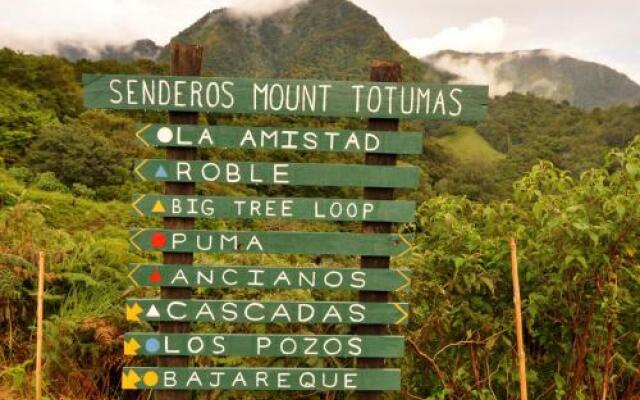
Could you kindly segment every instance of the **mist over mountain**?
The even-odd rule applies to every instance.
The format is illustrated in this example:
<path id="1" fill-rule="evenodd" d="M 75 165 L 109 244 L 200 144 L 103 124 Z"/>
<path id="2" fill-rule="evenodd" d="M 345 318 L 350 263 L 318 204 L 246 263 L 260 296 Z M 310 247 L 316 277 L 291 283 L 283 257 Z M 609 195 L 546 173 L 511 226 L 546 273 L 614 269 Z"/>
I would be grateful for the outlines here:
<path id="1" fill-rule="evenodd" d="M 413 57 L 396 43 L 372 15 L 346 0 L 308 0 L 299 2 L 266 15 L 262 14 L 257 16 L 234 9 L 218 9 L 208 13 L 174 37 L 170 42 L 193 43 L 202 44 L 205 48 L 205 68 L 219 76 L 277 77 L 343 79 L 368 79 L 369 63 L 375 59 L 397 60 L 403 64 L 404 78 L 408 80 L 426 80 L 440 82 L 447 77 Z M 168 47 L 165 47 L 158 60 L 168 62 Z"/>
<path id="2" fill-rule="evenodd" d="M 632 104 L 640 102 L 640 86 L 625 75 L 605 65 L 581 60 L 547 50 L 537 50 L 496 53 L 465 53 L 447 50 L 426 57 L 422 60 L 439 69 L 458 75 L 453 81 L 461 83 L 489 84 L 491 96 L 502 95 L 509 92 L 528 93 L 558 101 L 566 100 L 575 105 L 588 108 L 607 106 L 615 104 Z"/>
<path id="3" fill-rule="evenodd" d="M 60 56 L 72 61 L 83 59 L 92 59 L 96 60 L 105 59 L 113 59 L 121 61 L 129 61 L 139 59 L 147 59 L 156 60 L 160 53 L 163 47 L 157 45 L 155 42 L 149 39 L 140 39 L 128 45 L 101 45 L 99 46 L 76 42 L 61 42 L 56 44 L 56 53 Z"/>

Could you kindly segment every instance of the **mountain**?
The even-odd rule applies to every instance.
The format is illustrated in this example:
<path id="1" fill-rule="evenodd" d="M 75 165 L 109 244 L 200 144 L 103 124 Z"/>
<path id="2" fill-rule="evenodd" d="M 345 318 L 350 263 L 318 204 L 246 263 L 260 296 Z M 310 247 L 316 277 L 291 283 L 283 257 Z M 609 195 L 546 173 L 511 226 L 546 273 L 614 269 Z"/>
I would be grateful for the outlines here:
<path id="1" fill-rule="evenodd" d="M 402 62 L 405 80 L 426 80 L 441 83 L 447 76 L 413 57 L 393 40 L 373 16 L 346 0 L 307 0 L 271 14 L 258 17 L 239 14 L 232 9 L 225 8 L 211 11 L 173 38 L 171 42 L 202 44 L 205 48 L 205 68 L 210 73 L 221 76 L 278 77 L 332 79 L 368 79 L 368 65 L 371 60 L 378 59 L 396 60 Z M 166 46 L 158 58 L 166 63 L 170 54 Z"/>
<path id="2" fill-rule="evenodd" d="M 155 60 L 159 55 L 162 48 L 149 38 L 135 41 L 129 45 L 107 45 L 95 47 L 91 47 L 80 43 L 58 43 L 56 47 L 56 51 L 58 55 L 67 59 L 74 61 L 81 59 L 113 59 L 121 61 L 129 61 L 139 59 L 148 59 Z"/>
<path id="3" fill-rule="evenodd" d="M 501 53 L 465 53 L 453 51 L 442 51 L 424 58 L 423 61 L 439 69 L 459 76 L 454 81 L 462 83 L 476 83 L 489 84 L 491 95 L 502 95 L 512 91 L 522 93 L 530 93 L 558 101 L 566 100 L 575 105 L 587 108 L 607 106 L 624 103 L 640 103 L 640 86 L 625 75 L 605 65 L 581 60 L 564 55 L 557 54 L 549 50 L 532 50 Z"/>

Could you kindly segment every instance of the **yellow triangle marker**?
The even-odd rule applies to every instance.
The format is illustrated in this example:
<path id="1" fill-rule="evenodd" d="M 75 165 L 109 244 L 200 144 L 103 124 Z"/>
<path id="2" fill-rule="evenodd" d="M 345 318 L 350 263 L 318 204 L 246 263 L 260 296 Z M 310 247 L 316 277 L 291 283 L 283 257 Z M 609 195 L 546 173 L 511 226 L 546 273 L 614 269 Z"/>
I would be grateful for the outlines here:
<path id="1" fill-rule="evenodd" d="M 135 303 L 130 307 L 127 303 L 126 308 L 126 317 L 127 321 L 140 322 L 139 314 L 143 312 L 143 308 L 137 303 Z"/>
<path id="2" fill-rule="evenodd" d="M 124 344 L 124 354 L 128 356 L 133 356 L 137 355 L 137 351 L 141 348 L 140 344 L 137 342 L 135 338 L 132 338 L 128 343 L 125 339 Z"/>
<path id="3" fill-rule="evenodd" d="M 396 303 L 392 303 L 400 312 L 403 315 L 394 323 L 397 325 L 401 324 L 405 320 L 407 319 L 409 315 L 408 312 L 404 310 L 404 309 L 400 304 Z"/>
<path id="4" fill-rule="evenodd" d="M 122 376 L 122 389 L 133 389 L 133 390 L 137 389 L 137 383 L 141 381 L 140 377 L 137 374 L 134 370 L 129 370 L 128 373 L 124 372 Z"/>
<path id="5" fill-rule="evenodd" d="M 163 213 L 166 211 L 165 208 L 160 200 L 157 200 L 154 205 L 152 209 L 152 212 L 157 213 Z"/>

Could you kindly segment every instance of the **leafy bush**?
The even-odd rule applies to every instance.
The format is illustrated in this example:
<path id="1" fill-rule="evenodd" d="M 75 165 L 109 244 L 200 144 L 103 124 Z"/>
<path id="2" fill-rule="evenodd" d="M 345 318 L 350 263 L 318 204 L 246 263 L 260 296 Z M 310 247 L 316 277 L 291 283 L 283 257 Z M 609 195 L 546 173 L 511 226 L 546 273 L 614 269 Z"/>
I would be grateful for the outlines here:
<path id="1" fill-rule="evenodd" d="M 112 146 L 107 139 L 95 133 L 85 125 L 78 123 L 74 123 L 45 129 L 33 145 L 29 153 L 28 161 L 32 168 L 38 171 L 52 171 L 64 183 L 69 186 L 75 183 L 80 183 L 90 188 L 94 188 L 105 185 L 121 183 L 127 170 L 122 168 L 123 162 L 122 154 Z"/>
<path id="2" fill-rule="evenodd" d="M 45 172 L 41 173 L 38 173 L 32 183 L 31 187 L 36 189 L 53 192 L 67 192 L 68 188 L 61 182 L 56 178 L 56 174 L 53 172 Z"/>
<path id="3" fill-rule="evenodd" d="M 84 185 L 80 183 L 74 183 L 72 186 L 71 191 L 74 196 L 87 198 L 90 199 L 94 199 L 96 196 L 96 191 L 91 189 Z"/>

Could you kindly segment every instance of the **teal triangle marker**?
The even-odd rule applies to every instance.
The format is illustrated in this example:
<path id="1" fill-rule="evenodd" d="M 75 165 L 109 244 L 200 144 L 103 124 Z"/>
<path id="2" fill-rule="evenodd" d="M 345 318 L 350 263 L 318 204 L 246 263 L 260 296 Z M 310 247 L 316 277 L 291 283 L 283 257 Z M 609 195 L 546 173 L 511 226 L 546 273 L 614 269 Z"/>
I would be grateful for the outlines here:
<path id="1" fill-rule="evenodd" d="M 158 178 L 167 178 L 168 176 L 167 172 L 166 171 L 162 165 L 160 165 L 157 170 L 155 174 L 155 177 Z"/>

